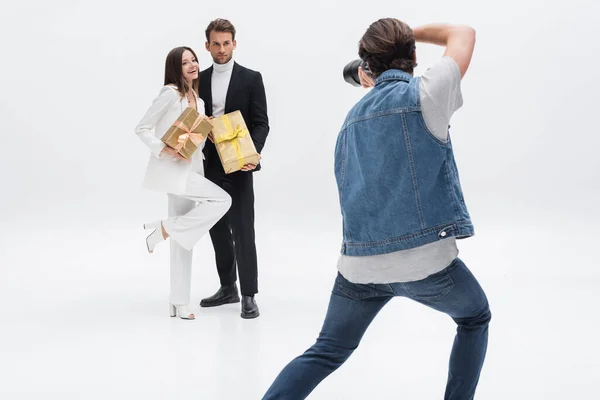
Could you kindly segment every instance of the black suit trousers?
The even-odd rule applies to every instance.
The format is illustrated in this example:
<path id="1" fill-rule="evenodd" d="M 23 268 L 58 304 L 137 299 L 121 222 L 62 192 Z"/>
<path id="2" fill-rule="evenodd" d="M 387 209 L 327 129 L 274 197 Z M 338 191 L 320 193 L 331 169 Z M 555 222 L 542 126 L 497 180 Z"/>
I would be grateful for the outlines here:
<path id="1" fill-rule="evenodd" d="M 225 190 L 232 197 L 232 204 L 229 210 L 213 227 L 209 232 L 215 253 L 216 263 L 221 285 L 231 285 L 236 282 L 236 263 L 239 276 L 241 294 L 246 296 L 258 293 L 258 277 L 257 256 L 254 225 L 255 218 L 254 213 L 254 203 L 253 172 L 237 171 L 226 175 L 220 165 L 212 168 L 208 168 L 205 173 L 206 178 Z"/>

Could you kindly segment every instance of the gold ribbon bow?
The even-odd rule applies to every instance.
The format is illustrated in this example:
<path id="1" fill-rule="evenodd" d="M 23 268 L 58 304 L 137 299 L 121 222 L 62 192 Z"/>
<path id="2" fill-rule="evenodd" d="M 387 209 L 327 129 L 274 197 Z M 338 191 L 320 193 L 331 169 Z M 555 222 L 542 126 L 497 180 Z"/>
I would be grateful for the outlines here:
<path id="1" fill-rule="evenodd" d="M 206 117 L 199 115 L 194 122 L 189 128 L 183 121 L 177 120 L 173 125 L 184 131 L 187 136 L 183 142 L 179 142 L 175 147 L 175 150 L 180 151 L 185 145 L 188 140 L 190 140 L 197 146 L 199 146 L 205 138 L 204 135 L 193 132 L 202 122 Z"/>
<path id="2" fill-rule="evenodd" d="M 239 169 L 243 168 L 244 164 L 244 157 L 242 151 L 241 146 L 238 139 L 247 136 L 249 133 L 249 131 L 245 129 L 239 123 L 234 129 L 227 115 L 223 115 L 219 118 L 221 118 L 225 126 L 227 133 L 221 135 L 217 138 L 215 138 L 215 143 L 218 144 L 225 142 L 230 141 L 232 142 L 232 146 L 235 152 L 237 158 Z"/>

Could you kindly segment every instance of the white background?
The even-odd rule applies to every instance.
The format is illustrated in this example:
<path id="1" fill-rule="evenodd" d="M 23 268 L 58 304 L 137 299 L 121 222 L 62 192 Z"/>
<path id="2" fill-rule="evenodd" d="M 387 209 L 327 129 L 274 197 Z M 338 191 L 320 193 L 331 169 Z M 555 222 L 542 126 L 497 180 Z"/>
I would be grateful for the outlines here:
<path id="1" fill-rule="evenodd" d="M 333 171 L 333 146 L 345 113 L 365 92 L 342 81 L 341 68 L 357 56 L 357 42 L 370 23 L 381 17 L 398 17 L 413 26 L 431 22 L 465 23 L 477 28 L 476 55 L 462 84 L 464 106 L 451 121 L 454 147 L 467 202 L 478 236 L 460 243 L 461 255 L 487 291 L 493 314 L 488 355 L 478 392 L 482 399 L 541 399 L 592 398 L 600 368 L 598 360 L 598 271 L 599 135 L 597 126 L 600 83 L 598 63 L 598 7 L 590 1 L 386 1 L 218 2 L 194 1 L 37 1 L 3 4 L 0 19 L 0 133 L 2 194 L 0 200 L 0 397 L 8 399 L 51 398 L 70 399 L 129 398 L 259 399 L 282 367 L 314 342 L 325 312 L 341 237 L 339 211 Z M 257 244 L 259 253 L 261 318 L 242 322 L 237 305 L 199 311 L 195 322 L 167 318 L 168 246 L 147 256 L 141 223 L 166 216 L 166 198 L 140 189 L 149 152 L 132 131 L 162 85 L 165 56 L 172 47 L 187 45 L 197 50 L 202 70 L 212 62 L 204 47 L 204 28 L 215 17 L 229 18 L 238 29 L 236 62 L 261 72 L 266 86 L 271 130 L 263 155 L 263 170 L 255 175 Z M 400 299 L 389 305 L 374 323 L 351 360 L 314 391 L 313 399 L 441 399 L 454 327 L 449 318 Z M 212 293 L 219 286 L 210 243 L 206 237 L 198 246 L 194 263 L 193 302 Z M 440 57 L 444 49 L 419 43 L 417 76 Z"/>

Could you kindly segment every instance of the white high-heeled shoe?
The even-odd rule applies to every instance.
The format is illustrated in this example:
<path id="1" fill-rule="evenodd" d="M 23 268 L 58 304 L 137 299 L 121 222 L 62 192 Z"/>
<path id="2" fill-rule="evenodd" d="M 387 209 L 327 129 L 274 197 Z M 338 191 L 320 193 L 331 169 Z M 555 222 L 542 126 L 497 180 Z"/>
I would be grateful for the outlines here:
<path id="1" fill-rule="evenodd" d="M 178 313 L 180 315 L 178 316 L 182 319 L 190 320 L 194 320 L 196 316 L 192 313 L 187 305 L 176 305 L 170 304 L 170 316 L 172 317 L 176 317 Z"/>
<path id="2" fill-rule="evenodd" d="M 146 239 L 147 248 L 149 254 L 152 254 L 156 245 L 161 242 L 165 240 L 162 231 L 162 221 L 155 221 L 157 222 L 147 223 L 143 224 L 144 229 L 155 229 Z"/>
<path id="3" fill-rule="evenodd" d="M 156 229 L 162 226 L 162 221 L 154 221 L 156 222 L 145 223 L 143 226 L 144 229 Z"/>

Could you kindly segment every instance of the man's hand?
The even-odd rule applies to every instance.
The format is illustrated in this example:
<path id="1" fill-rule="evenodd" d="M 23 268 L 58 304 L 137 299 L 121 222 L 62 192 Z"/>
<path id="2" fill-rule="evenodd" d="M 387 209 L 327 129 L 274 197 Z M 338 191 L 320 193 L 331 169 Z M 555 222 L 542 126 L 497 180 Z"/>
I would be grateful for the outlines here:
<path id="1" fill-rule="evenodd" d="M 374 86 L 374 81 L 370 74 L 369 74 L 362 69 L 363 68 L 359 66 L 358 71 L 359 78 L 361 83 L 362 88 L 370 88 Z"/>
<path id="2" fill-rule="evenodd" d="M 165 155 L 169 155 L 179 160 L 180 160 L 187 162 L 191 162 L 179 154 L 176 150 L 168 146 L 165 146 L 161 152 L 160 154 L 161 156 Z"/>
<path id="3" fill-rule="evenodd" d="M 255 169 L 256 167 L 256 165 L 252 164 L 247 164 L 240 170 L 243 171 L 251 171 Z M 262 157 L 259 153 L 259 161 L 260 159 L 261 161 Z"/>

